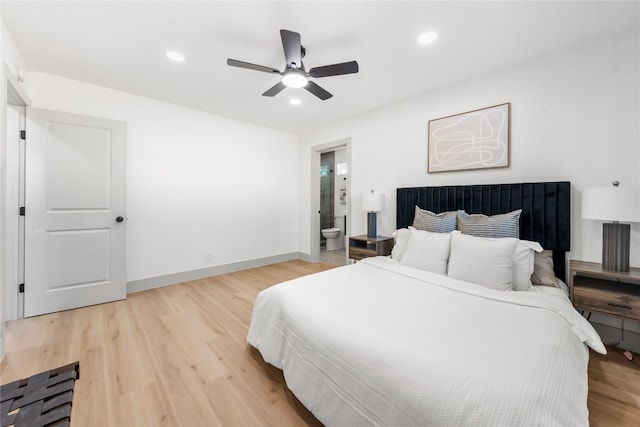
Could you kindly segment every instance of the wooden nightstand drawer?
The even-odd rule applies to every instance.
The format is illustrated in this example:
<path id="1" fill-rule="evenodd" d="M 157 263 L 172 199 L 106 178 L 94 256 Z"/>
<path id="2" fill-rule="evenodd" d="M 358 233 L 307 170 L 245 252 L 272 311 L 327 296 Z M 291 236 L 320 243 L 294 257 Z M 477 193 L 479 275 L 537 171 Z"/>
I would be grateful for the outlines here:
<path id="1" fill-rule="evenodd" d="M 576 308 L 586 310 L 590 312 L 596 312 L 631 320 L 640 321 L 640 269 L 631 267 L 628 272 L 611 271 L 603 269 L 601 264 L 589 262 L 570 260 L 570 280 L 569 284 L 571 300 Z"/>
<path id="2" fill-rule="evenodd" d="M 622 294 L 594 288 L 584 287 L 574 287 L 574 306 L 585 309 L 589 311 L 595 311 L 636 320 L 640 320 L 640 297 L 635 295 Z"/>
<path id="3" fill-rule="evenodd" d="M 356 260 L 360 260 L 367 257 L 375 257 L 376 255 L 376 251 L 374 250 L 366 249 L 355 247 L 350 247 L 349 250 L 349 257 L 352 259 Z"/>
<path id="4" fill-rule="evenodd" d="M 348 254 L 349 258 L 357 261 L 367 257 L 384 256 L 390 255 L 394 244 L 394 238 L 392 237 L 379 236 L 370 238 L 365 235 L 353 236 L 349 237 L 349 241 Z"/>

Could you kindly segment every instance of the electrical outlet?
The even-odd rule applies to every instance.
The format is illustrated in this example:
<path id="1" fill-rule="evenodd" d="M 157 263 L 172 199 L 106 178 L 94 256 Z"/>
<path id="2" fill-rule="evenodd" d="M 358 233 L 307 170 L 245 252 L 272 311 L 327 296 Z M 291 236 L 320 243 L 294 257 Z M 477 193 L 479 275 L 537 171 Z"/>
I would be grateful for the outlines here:
<path id="1" fill-rule="evenodd" d="M 208 262 L 208 263 L 213 261 L 213 256 L 211 251 L 207 251 L 206 253 L 205 251 L 205 261 Z"/>

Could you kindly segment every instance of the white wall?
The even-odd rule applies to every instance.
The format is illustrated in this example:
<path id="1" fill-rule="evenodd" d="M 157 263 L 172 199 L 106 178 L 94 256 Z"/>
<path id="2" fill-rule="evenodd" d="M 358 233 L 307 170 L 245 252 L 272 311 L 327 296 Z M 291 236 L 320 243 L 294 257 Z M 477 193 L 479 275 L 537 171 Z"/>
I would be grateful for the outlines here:
<path id="1" fill-rule="evenodd" d="M 385 211 L 378 216 L 380 232 L 390 234 L 395 228 L 395 191 L 396 187 L 411 186 L 563 180 L 572 181 L 572 257 L 599 262 L 601 247 L 601 224 L 594 221 L 583 221 L 580 216 L 580 193 L 584 186 L 607 185 L 616 178 L 625 186 L 640 186 L 638 159 L 640 155 L 639 108 L 639 53 L 638 32 L 584 46 L 469 80 L 456 85 L 426 94 L 409 101 L 384 108 L 302 135 L 300 159 L 309 158 L 312 146 L 347 137 L 352 139 L 352 157 L 350 175 L 352 196 L 371 189 L 386 193 Z M 511 167 L 502 169 L 432 174 L 426 174 L 428 120 L 504 102 L 511 102 Z M 640 268 L 639 223 L 632 226 L 631 264 Z M 301 214 L 300 251 L 309 252 L 309 211 Z M 301 199 L 308 199 L 309 162 L 301 161 Z M 352 220 L 353 234 L 365 232 L 366 216 L 354 214 Z M 354 213 L 359 212 L 359 199 L 355 196 L 352 200 Z"/>
<path id="2" fill-rule="evenodd" d="M 6 77 L 4 74 L 4 49 L 3 47 L 5 26 L 2 20 L 1 6 L 0 9 L 0 104 L 0 134 L 0 200 L 4 207 L 5 201 L 5 183 L 4 172 L 6 164 L 5 157 L 5 139 L 1 136 L 5 134 L 6 112 L 6 90 L 5 85 Z M 0 246 L 0 361 L 4 358 L 5 352 L 5 310 L 4 310 L 6 290 L 4 260 L 5 262 L 5 251 Z M 2 226 L 5 220 L 4 215 L 0 212 L 0 241 L 5 241 L 5 232 Z"/>
<path id="3" fill-rule="evenodd" d="M 28 93 L 35 107 L 120 120 L 128 122 L 127 211 L 127 280 L 131 281 L 276 255 L 297 253 L 298 212 L 298 137 L 294 134 L 233 120 L 187 108 L 51 75 L 32 72 L 29 76 Z M 206 252 L 212 252 L 212 262 L 206 262 Z"/>
<path id="4" fill-rule="evenodd" d="M 13 37 L 2 21 L 1 30 L 2 36 L 2 59 L 7 65 L 10 71 L 16 76 L 16 72 L 18 67 L 24 70 L 25 68 L 25 62 L 18 48 L 13 39 Z M 25 88 L 27 84 L 27 75 L 23 73 L 24 81 Z"/>

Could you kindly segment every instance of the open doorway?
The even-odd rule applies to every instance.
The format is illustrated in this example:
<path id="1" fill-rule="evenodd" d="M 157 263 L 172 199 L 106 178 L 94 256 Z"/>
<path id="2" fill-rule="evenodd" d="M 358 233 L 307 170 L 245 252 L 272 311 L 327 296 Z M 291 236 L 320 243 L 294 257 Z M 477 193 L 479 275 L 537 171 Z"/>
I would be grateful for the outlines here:
<path id="1" fill-rule="evenodd" d="M 311 232 L 312 260 L 334 265 L 345 265 L 348 261 L 346 250 L 350 226 L 350 151 L 349 140 L 343 140 L 317 147 L 312 153 L 312 199 L 314 218 L 312 222 Z"/>
<path id="2" fill-rule="evenodd" d="M 347 195 L 348 165 L 346 157 L 346 148 L 339 148 L 333 151 L 321 153 L 320 160 L 320 235 L 319 262 L 335 265 L 345 265 L 346 261 L 345 243 L 347 232 Z"/>

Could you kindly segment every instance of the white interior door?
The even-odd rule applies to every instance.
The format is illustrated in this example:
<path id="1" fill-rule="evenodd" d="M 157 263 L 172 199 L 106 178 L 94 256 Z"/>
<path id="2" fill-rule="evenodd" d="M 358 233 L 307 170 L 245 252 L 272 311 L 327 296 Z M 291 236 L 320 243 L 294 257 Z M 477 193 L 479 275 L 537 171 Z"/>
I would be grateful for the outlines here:
<path id="1" fill-rule="evenodd" d="M 26 130 L 25 201 L 25 264 L 24 313 L 26 317 L 126 298 L 126 123 L 117 121 L 38 109 L 28 108 Z"/>

